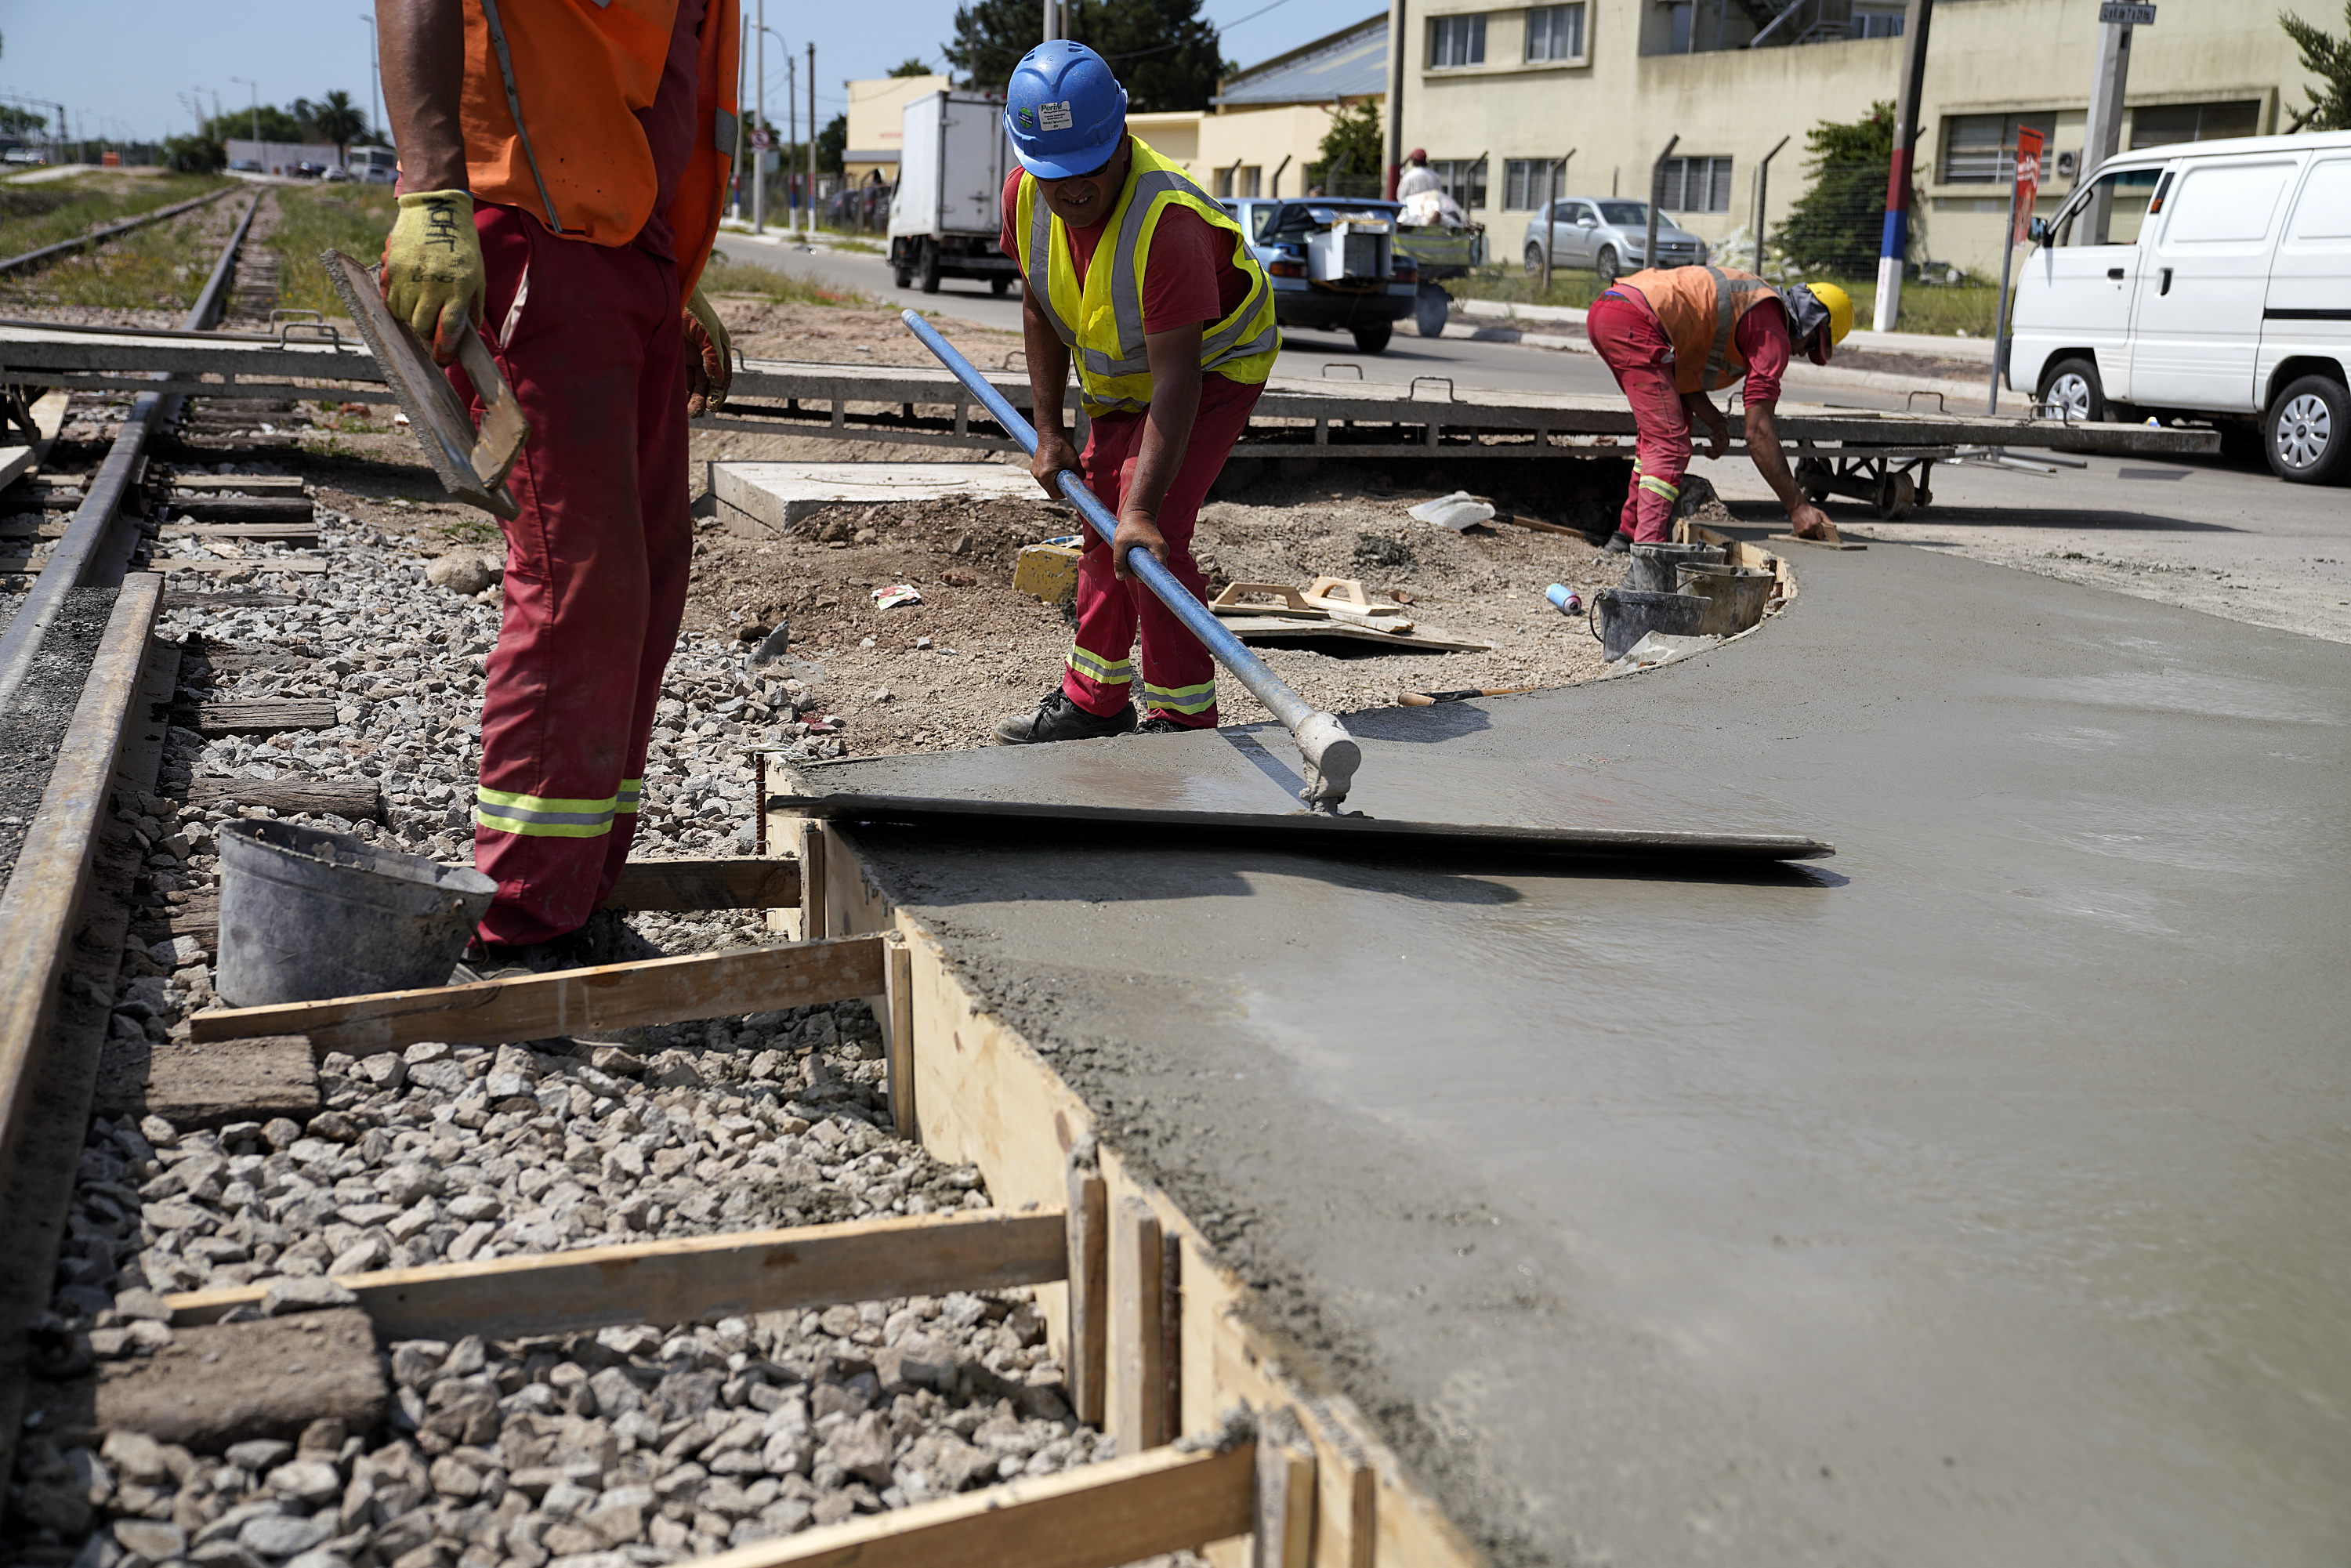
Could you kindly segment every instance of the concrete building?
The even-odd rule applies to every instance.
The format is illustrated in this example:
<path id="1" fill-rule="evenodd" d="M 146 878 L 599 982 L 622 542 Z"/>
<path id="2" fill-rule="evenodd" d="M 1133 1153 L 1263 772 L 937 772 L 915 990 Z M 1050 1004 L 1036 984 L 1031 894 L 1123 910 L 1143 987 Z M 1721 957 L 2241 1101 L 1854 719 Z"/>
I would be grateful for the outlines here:
<path id="1" fill-rule="evenodd" d="M 1784 136 L 1791 140 L 1771 166 L 1769 228 L 1806 187 L 1804 134 L 1821 120 L 1855 120 L 1898 93 L 1904 5 L 1890 0 L 1581 0 L 1530 6 L 1483 0 L 1396 0 L 1390 18 L 1405 39 L 1404 145 L 1425 146 L 1458 202 L 1495 231 L 1498 258 L 1516 248 L 1520 225 L 1541 205 L 1552 160 L 1565 160 L 1561 193 L 1642 195 L 1667 138 L 1680 139 L 1663 172 L 1661 205 L 1708 240 L 1746 237 L 1758 162 Z M 2020 123 L 2050 131 L 2055 168 L 2044 177 L 2044 213 L 2070 188 L 2082 138 L 2099 28 L 2097 0 L 1941 0 L 1935 9 L 1921 115 L 1919 230 L 1911 254 L 1996 276 L 2011 171 L 2006 154 Z M 2157 26 L 2136 29 L 2122 146 L 2283 131 L 2308 79 L 2272 9 L 2221 0 L 2164 0 Z"/>
<path id="2" fill-rule="evenodd" d="M 1198 117 L 1198 166 L 1190 171 L 1217 194 L 1245 196 L 1301 193 L 1306 188 L 1305 166 L 1317 162 L 1334 110 L 1384 99 L 1387 69 L 1388 18 L 1375 16 L 1220 81 L 1212 112 Z M 1377 175 L 1378 170 L 1361 170 L 1355 175 Z"/>
<path id="3" fill-rule="evenodd" d="M 844 176 L 850 185 L 862 184 L 877 172 L 883 183 L 894 183 L 901 148 L 903 110 L 908 101 L 952 87 L 950 77 L 936 75 L 848 80 L 844 84 L 847 97 Z"/>

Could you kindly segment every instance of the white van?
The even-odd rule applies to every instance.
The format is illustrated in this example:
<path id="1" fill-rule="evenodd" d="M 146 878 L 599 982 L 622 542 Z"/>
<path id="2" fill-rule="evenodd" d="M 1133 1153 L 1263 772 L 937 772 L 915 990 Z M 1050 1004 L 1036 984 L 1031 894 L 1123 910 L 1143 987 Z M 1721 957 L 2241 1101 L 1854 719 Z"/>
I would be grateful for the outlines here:
<path id="1" fill-rule="evenodd" d="M 2056 218 L 2034 225 L 2039 246 L 2026 260 L 2014 301 L 2009 385 L 2032 388 L 2053 414 L 2088 420 L 2187 417 L 2218 423 L 2231 446 L 2258 441 L 2273 471 L 2289 482 L 2339 483 L 2351 479 L 2351 132 L 2223 140 L 2142 149 L 2110 160 L 2073 193 Z"/>

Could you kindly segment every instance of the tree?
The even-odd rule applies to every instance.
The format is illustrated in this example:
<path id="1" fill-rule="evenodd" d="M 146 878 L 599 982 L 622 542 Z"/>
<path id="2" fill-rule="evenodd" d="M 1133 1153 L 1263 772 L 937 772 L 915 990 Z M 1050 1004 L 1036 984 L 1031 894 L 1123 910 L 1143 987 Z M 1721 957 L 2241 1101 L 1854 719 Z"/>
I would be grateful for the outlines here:
<path id="1" fill-rule="evenodd" d="M 2281 14 L 2280 24 L 2300 49 L 2302 68 L 2319 78 L 2321 86 L 2306 88 L 2310 107 L 2294 115 L 2293 130 L 2330 131 L 2351 130 L 2351 0 L 2345 5 L 2346 36 L 2339 39 L 2290 13 Z"/>
<path id="2" fill-rule="evenodd" d="M 0 132 L 21 136 L 45 130 L 47 123 L 47 117 L 14 105 L 0 104 Z"/>
<path id="3" fill-rule="evenodd" d="M 304 126 L 294 116 L 277 107 L 263 105 L 256 112 L 249 108 L 228 110 L 206 121 L 202 131 L 204 138 L 220 141 L 254 138 L 256 118 L 260 141 L 295 144 L 306 140 Z"/>
<path id="4" fill-rule="evenodd" d="M 1879 100 L 1865 118 L 1848 123 L 1822 121 L 1806 133 L 1812 186 L 1791 208 L 1788 217 L 1775 231 L 1774 240 L 1793 266 L 1806 272 L 1852 278 L 1873 274 L 1880 250 L 1894 134 L 1894 104 Z"/>
<path id="5" fill-rule="evenodd" d="M 1128 91 L 1134 112 L 1207 109 L 1220 76 L 1234 68 L 1221 58 L 1217 29 L 1198 15 L 1199 0 L 1071 0 L 1070 36 L 1104 55 Z M 969 0 L 956 9 L 955 38 L 942 47 L 946 57 L 967 87 L 1000 93 L 1021 56 L 1042 40 L 1042 8 L 1033 0 Z"/>
<path id="6" fill-rule="evenodd" d="M 839 173 L 843 171 L 847 134 L 845 114 L 836 114 L 819 133 L 816 139 L 817 167 L 820 172 Z"/>
<path id="7" fill-rule="evenodd" d="M 1309 186 L 1320 185 L 1330 195 L 1373 195 L 1382 189 L 1384 152 L 1378 104 L 1367 100 L 1351 108 L 1334 107 L 1318 153 L 1319 161 L 1307 166 L 1304 179 Z"/>
<path id="8" fill-rule="evenodd" d="M 167 139 L 162 145 L 166 166 L 178 172 L 195 174 L 208 174 L 219 172 L 226 163 L 226 150 L 220 141 L 201 136 L 179 136 Z"/>
<path id="9" fill-rule="evenodd" d="M 340 162 L 347 158 L 349 146 L 367 130 L 366 117 L 356 108 L 348 91 L 337 89 L 329 92 L 321 104 L 315 106 L 309 119 L 312 131 L 321 139 L 335 143 Z"/>
<path id="10" fill-rule="evenodd" d="M 888 78 L 918 78 L 933 74 L 930 67 L 920 57 L 910 57 L 888 72 Z"/>

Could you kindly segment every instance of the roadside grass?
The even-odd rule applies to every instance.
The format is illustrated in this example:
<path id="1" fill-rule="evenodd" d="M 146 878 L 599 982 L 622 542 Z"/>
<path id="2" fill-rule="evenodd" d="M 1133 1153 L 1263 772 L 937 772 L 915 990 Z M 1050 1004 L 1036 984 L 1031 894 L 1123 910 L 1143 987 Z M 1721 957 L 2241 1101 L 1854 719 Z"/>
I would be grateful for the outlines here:
<path id="1" fill-rule="evenodd" d="M 1550 290 L 1542 289 L 1541 277 L 1528 277 L 1518 267 L 1489 265 L 1467 277 L 1441 280 L 1439 286 L 1455 298 L 1586 308 L 1602 289 L 1596 275 L 1587 271 L 1554 268 Z"/>
<path id="2" fill-rule="evenodd" d="M 874 300 L 858 291 L 830 288 L 798 276 L 733 259 L 714 252 L 702 276 L 699 286 L 705 296 L 714 298 L 722 294 L 753 295 L 777 303 L 868 308 L 876 308 Z"/>
<path id="3" fill-rule="evenodd" d="M 344 308 L 318 257 L 333 246 L 371 266 L 378 260 L 396 207 L 393 187 L 353 183 L 277 188 L 278 220 L 266 243 L 280 257 L 280 308 L 315 310 L 329 319 L 344 317 Z"/>
<path id="4" fill-rule="evenodd" d="M 0 256 L 19 255 L 83 234 L 90 229 L 209 193 L 234 183 L 224 178 L 172 174 L 138 175 L 102 173 L 30 184 L 0 184 Z"/>
<path id="5" fill-rule="evenodd" d="M 1911 282 L 1904 287 L 1896 329 L 1924 334 L 1990 337 L 1997 316 L 1998 286 L 1973 280 L 1959 284 Z M 1541 290 L 1540 278 L 1527 277 L 1516 267 L 1488 266 L 1470 277 L 1446 280 L 1441 284 L 1453 298 L 1587 308 L 1601 290 L 1597 275 L 1584 270 L 1554 269 L 1551 290 Z M 1866 327 L 1875 312 L 1875 279 L 1835 280 L 1854 299 L 1856 324 Z"/>

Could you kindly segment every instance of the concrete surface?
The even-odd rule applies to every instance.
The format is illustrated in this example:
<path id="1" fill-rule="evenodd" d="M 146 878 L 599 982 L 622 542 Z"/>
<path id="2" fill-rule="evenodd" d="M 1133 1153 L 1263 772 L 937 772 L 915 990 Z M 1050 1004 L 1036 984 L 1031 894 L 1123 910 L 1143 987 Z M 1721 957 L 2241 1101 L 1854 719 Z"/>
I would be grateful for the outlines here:
<path id="1" fill-rule="evenodd" d="M 878 882 L 938 931 L 981 996 L 1051 1055 L 1101 1112 L 1106 1137 L 1148 1164 L 1465 1524 L 1511 1563 L 2339 1564 L 2351 1548 L 2351 1082 L 2341 890 L 2351 858 L 2351 650 L 1913 548 L 1802 555 L 1802 597 L 1761 635 L 1657 672 L 1539 695 L 1361 717 L 1380 746 L 1361 798 L 1441 800 L 1461 820 L 1570 811 L 1583 779 L 1672 781 L 1657 810 L 1792 821 L 1838 843 L 1827 865 L 1748 878 L 1309 859 L 857 831 Z M 871 760 L 817 770 L 841 789 L 1123 801 L 1225 792 L 1249 747 L 1270 798 L 1295 757 L 1277 732 Z"/>
<path id="2" fill-rule="evenodd" d="M 713 461 L 708 464 L 708 490 L 720 502 L 778 531 L 785 530 L 811 512 L 837 504 L 887 504 L 948 497 L 980 499 L 1044 497 L 1025 466 L 969 462 L 898 464 Z"/>

